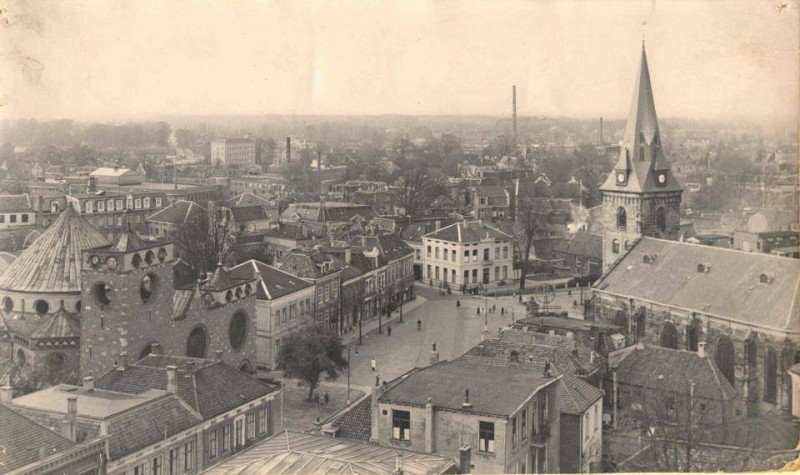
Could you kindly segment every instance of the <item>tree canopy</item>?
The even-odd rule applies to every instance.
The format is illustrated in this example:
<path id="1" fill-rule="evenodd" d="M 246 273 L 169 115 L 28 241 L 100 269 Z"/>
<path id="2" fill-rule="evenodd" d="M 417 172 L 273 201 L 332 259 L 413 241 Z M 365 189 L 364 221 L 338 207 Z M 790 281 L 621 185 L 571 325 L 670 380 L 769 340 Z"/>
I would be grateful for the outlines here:
<path id="1" fill-rule="evenodd" d="M 323 374 L 330 380 L 335 380 L 343 369 L 347 367 L 347 360 L 343 355 L 344 347 L 338 335 L 322 325 L 316 324 L 304 328 L 286 338 L 278 354 L 277 363 L 277 369 L 283 371 L 285 377 L 298 380 L 309 387 L 309 401 Z"/>

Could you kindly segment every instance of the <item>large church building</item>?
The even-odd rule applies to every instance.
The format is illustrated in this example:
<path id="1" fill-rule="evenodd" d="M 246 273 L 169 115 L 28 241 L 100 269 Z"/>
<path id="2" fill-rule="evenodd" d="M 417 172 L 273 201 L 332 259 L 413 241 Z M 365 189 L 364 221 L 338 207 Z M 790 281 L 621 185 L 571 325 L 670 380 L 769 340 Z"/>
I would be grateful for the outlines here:
<path id="1" fill-rule="evenodd" d="M 627 344 L 640 343 L 698 352 L 713 360 L 720 371 L 746 401 L 750 416 L 774 409 L 787 413 L 791 407 L 791 386 L 789 369 L 800 361 L 800 260 L 679 242 L 679 216 L 682 188 L 672 175 L 662 147 L 646 55 L 643 49 L 631 107 L 618 161 L 602 186 L 604 223 L 603 248 L 605 273 L 594 285 L 593 317 L 626 328 Z"/>

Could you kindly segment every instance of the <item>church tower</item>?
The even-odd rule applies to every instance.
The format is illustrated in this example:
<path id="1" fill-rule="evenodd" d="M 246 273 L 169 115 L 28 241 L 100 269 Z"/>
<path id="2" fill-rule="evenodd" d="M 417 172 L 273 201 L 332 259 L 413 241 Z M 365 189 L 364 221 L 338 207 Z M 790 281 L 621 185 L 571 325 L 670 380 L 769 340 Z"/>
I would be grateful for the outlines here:
<path id="1" fill-rule="evenodd" d="M 645 51 L 643 43 L 640 66 L 634 88 L 633 98 L 617 163 L 612 171 L 600 188 L 603 198 L 603 221 L 604 225 L 603 244 L 604 271 L 609 269 L 637 238 L 645 236 L 674 240 L 678 240 L 680 225 L 680 206 L 682 189 L 675 179 L 664 156 Z"/>

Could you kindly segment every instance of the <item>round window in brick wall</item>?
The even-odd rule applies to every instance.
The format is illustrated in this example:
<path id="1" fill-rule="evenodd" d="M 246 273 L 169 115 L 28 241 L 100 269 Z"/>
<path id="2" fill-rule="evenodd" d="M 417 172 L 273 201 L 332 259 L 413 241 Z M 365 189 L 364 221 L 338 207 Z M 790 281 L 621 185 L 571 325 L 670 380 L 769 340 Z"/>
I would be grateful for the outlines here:
<path id="1" fill-rule="evenodd" d="M 247 314 L 243 311 L 238 311 L 232 316 L 229 326 L 229 338 L 231 347 L 236 350 L 241 349 L 245 342 L 247 331 Z"/>
<path id="2" fill-rule="evenodd" d="M 151 298 L 155 294 L 157 286 L 157 276 L 151 273 L 146 275 L 141 279 L 139 293 L 140 293 L 140 297 L 143 303 L 147 303 Z"/>
<path id="3" fill-rule="evenodd" d="M 6 313 L 10 313 L 13 310 L 14 306 L 13 300 L 9 297 L 4 297 L 2 300 L 2 305 L 3 309 Z"/>
<path id="4" fill-rule="evenodd" d="M 44 300 L 37 300 L 34 304 L 34 308 L 37 314 L 41 316 L 47 314 L 49 310 L 49 304 Z"/>
<path id="5" fill-rule="evenodd" d="M 102 305 L 109 305 L 111 302 L 112 289 L 111 286 L 103 282 L 98 282 L 93 285 L 91 294 L 96 302 Z"/>

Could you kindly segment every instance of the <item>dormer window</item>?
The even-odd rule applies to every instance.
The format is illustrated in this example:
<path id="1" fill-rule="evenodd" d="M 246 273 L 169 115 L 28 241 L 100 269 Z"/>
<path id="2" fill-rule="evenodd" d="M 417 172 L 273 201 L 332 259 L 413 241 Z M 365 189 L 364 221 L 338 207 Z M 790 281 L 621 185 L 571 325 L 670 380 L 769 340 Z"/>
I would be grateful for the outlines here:
<path id="1" fill-rule="evenodd" d="M 646 264 L 652 264 L 654 263 L 656 259 L 656 255 L 644 255 L 643 258 L 643 263 Z"/>
<path id="2" fill-rule="evenodd" d="M 709 264 L 700 263 L 697 267 L 697 272 L 700 273 L 709 273 L 711 269 L 711 265 Z"/>
<path id="3" fill-rule="evenodd" d="M 760 276 L 760 283 L 769 284 L 774 280 L 774 274 L 768 273 L 762 273 Z"/>

